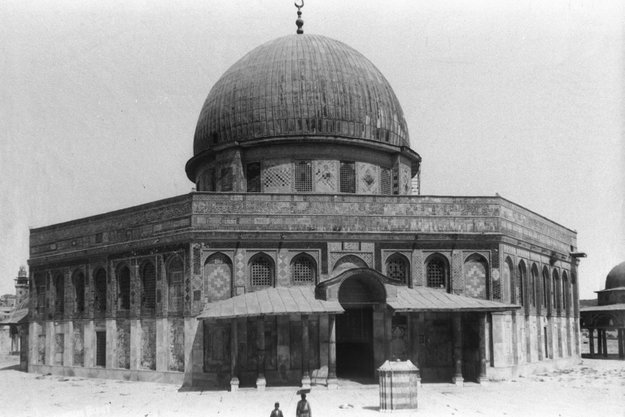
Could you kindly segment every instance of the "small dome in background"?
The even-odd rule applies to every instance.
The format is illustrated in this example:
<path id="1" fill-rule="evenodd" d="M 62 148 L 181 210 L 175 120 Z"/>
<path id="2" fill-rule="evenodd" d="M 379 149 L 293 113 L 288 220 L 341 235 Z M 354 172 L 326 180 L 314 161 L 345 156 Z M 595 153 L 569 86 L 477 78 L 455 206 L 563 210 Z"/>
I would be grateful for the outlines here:
<path id="1" fill-rule="evenodd" d="M 625 262 L 622 262 L 614 267 L 608 274 L 606 278 L 605 289 L 610 289 L 622 287 L 625 287 Z"/>

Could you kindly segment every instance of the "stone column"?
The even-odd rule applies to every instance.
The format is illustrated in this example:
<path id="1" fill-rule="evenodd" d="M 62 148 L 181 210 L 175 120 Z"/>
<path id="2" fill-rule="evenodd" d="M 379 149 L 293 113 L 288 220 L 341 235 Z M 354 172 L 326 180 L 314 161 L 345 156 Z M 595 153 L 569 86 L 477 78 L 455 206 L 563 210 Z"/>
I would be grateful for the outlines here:
<path id="1" fill-rule="evenodd" d="M 329 314 L 329 324 L 328 328 L 329 334 L 328 364 L 328 368 L 327 389 L 338 389 L 338 381 L 336 375 L 336 314 Z"/>
<path id="2" fill-rule="evenodd" d="M 237 376 L 238 343 L 237 333 L 238 329 L 236 317 L 231 320 L 231 377 L 230 384 L 231 392 L 237 392 L 239 388 L 239 380 Z"/>
<path id="3" fill-rule="evenodd" d="M 608 354 L 607 347 L 607 330 L 605 329 L 602 330 L 603 346 L 603 356 L 607 358 Z"/>
<path id="4" fill-rule="evenodd" d="M 486 313 L 479 313 L 479 355 L 480 365 L 478 378 L 478 382 L 481 383 L 485 382 L 486 378 L 486 350 L 487 320 Z"/>
<path id="5" fill-rule="evenodd" d="M 462 366 L 462 324 L 461 317 L 459 313 L 453 313 L 453 324 L 454 354 L 455 374 L 453 380 L 454 384 L 461 386 L 463 385 Z"/>
<path id="6" fill-rule="evenodd" d="M 265 348 L 264 325 L 264 318 L 260 315 L 257 319 L 257 354 L 258 358 L 257 369 L 258 374 L 256 382 L 256 386 L 259 391 L 264 391 L 266 386 L 266 380 L 264 375 L 265 367 Z"/>
<path id="7" fill-rule="evenodd" d="M 302 388 L 310 388 L 311 382 L 309 368 L 309 323 L 307 315 L 302 315 L 302 321 L 301 319 L 302 329 L 302 381 L 301 379 Z"/>
<path id="8" fill-rule="evenodd" d="M 588 329 L 589 337 L 589 341 L 590 357 L 593 358 L 594 358 L 595 353 L 594 344 L 594 328 L 590 328 Z"/>

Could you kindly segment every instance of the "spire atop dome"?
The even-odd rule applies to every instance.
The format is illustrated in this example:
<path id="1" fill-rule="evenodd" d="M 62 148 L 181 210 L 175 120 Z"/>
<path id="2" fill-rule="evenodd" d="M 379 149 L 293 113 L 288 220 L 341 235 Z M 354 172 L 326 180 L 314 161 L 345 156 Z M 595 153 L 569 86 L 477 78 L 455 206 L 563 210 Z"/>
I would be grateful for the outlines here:
<path id="1" fill-rule="evenodd" d="M 302 34 L 304 33 L 302 28 L 304 23 L 303 19 L 301 17 L 302 14 L 301 9 L 304 5 L 304 0 L 301 0 L 301 5 L 298 5 L 296 1 L 294 4 L 296 8 L 297 6 L 298 11 L 297 12 L 298 17 L 296 21 L 297 28 L 298 28 L 296 32 L 298 34 Z"/>

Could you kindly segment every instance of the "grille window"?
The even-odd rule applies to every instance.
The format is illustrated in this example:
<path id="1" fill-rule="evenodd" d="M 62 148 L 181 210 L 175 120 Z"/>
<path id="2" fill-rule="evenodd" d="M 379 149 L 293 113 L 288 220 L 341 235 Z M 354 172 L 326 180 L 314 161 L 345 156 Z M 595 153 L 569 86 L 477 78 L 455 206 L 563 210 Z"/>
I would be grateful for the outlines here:
<path id="1" fill-rule="evenodd" d="M 501 284 L 501 277 L 498 275 L 493 274 L 492 283 L 492 292 L 493 300 L 496 300 L 501 301 L 502 297 Z"/>
<path id="2" fill-rule="evenodd" d="M 155 308 L 156 290 L 156 272 L 154 266 L 151 262 L 146 262 L 142 269 L 143 296 L 142 297 L 142 309 L 147 310 L 152 310 Z"/>
<path id="3" fill-rule="evenodd" d="M 261 168 L 259 162 L 247 164 L 246 173 L 247 171 L 247 192 L 261 192 Z"/>
<path id="4" fill-rule="evenodd" d="M 429 261 L 426 268 L 427 274 L 427 286 L 434 288 L 446 288 L 447 283 L 446 274 L 446 270 L 445 265 L 442 259 L 435 258 Z"/>
<path id="5" fill-rule="evenodd" d="M 233 187 L 233 178 L 232 167 L 225 167 L 221 169 L 221 191 L 232 191 Z"/>
<path id="6" fill-rule="evenodd" d="M 391 170 L 389 169 L 383 168 L 381 172 L 381 194 L 388 195 L 392 194 L 391 179 Z"/>
<path id="7" fill-rule="evenodd" d="M 119 308 L 121 309 L 128 310 L 130 307 L 130 272 L 128 267 L 124 266 L 120 270 L 118 274 L 119 298 Z"/>
<path id="8" fill-rule="evenodd" d="M 36 275 L 35 279 L 37 295 L 37 311 L 40 313 L 44 313 L 46 306 L 46 290 L 45 275 L 41 274 L 42 275 Z"/>
<path id="9" fill-rule="evenodd" d="M 398 254 L 396 254 L 389 257 L 387 262 L 387 266 L 386 270 L 388 278 L 403 283 L 407 283 L 408 271 L 408 263 L 404 257 Z"/>
<path id="10" fill-rule="evenodd" d="M 518 272 L 518 276 L 519 280 L 518 285 L 519 290 L 518 293 L 518 301 L 520 305 L 524 305 L 525 287 L 526 284 L 525 279 L 525 269 L 521 266 L 523 265 L 519 265 Z"/>
<path id="11" fill-rule="evenodd" d="M 348 161 L 340 161 L 340 192 L 347 193 L 355 193 L 355 163 Z"/>
<path id="12" fill-rule="evenodd" d="M 312 191 L 312 166 L 310 161 L 297 161 L 295 164 L 295 187 L 296 191 L 303 192 Z"/>
<path id="13" fill-rule="evenodd" d="M 315 283 L 316 279 L 316 267 L 315 262 L 310 256 L 301 254 L 295 257 L 291 263 L 291 272 L 292 280 L 294 284 L 304 284 Z"/>
<path id="14" fill-rule="evenodd" d="M 96 366 L 101 367 L 105 367 L 106 363 L 106 332 L 102 331 L 96 331 Z"/>
<path id="15" fill-rule="evenodd" d="M 251 286 L 272 286 L 273 282 L 273 262 L 268 256 L 264 255 L 257 255 L 251 262 L 250 266 Z"/>

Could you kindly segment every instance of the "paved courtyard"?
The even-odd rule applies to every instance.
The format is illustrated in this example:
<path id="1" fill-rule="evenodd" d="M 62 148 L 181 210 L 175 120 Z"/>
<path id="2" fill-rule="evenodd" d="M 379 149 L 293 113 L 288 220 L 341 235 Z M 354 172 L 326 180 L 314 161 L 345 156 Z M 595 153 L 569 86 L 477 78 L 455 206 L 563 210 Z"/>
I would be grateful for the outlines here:
<path id="1" fill-rule="evenodd" d="M 295 415 L 296 388 L 268 388 L 264 393 L 246 389 L 234 394 L 221 391 L 186 391 L 172 385 L 106 380 L 92 380 L 80 378 L 30 374 L 16 370 L 16 358 L 3 358 L 0 364 L 0 393 L 1 415 L 12 416 L 228 416 L 268 416 L 275 401 L 279 401 L 286 417 Z M 417 411 L 396 413 L 401 415 L 436 416 L 625 416 L 625 362 L 614 360 L 585 360 L 572 370 L 552 372 L 506 382 L 491 382 L 485 385 L 467 384 L 462 388 L 446 384 L 426 384 L 419 391 L 419 407 Z M 315 417 L 328 416 L 355 416 L 380 415 L 377 385 L 358 385 L 352 382 L 343 382 L 343 388 L 331 392 L 323 388 L 313 388 L 309 398 Z"/>

